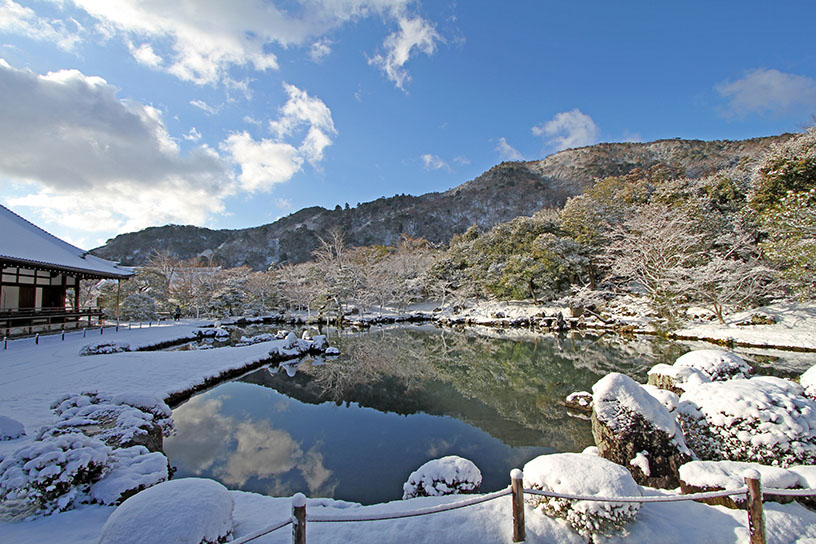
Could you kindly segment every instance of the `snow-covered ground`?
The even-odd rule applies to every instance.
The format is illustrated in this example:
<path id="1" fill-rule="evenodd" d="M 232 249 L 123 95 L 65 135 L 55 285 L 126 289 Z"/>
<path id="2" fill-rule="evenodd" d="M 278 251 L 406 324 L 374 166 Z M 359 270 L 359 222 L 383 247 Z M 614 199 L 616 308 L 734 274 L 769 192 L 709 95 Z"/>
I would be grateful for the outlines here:
<path id="1" fill-rule="evenodd" d="M 189 336 L 200 323 L 185 322 L 116 332 L 108 328 L 103 335 L 89 331 L 86 339 L 81 332 L 68 333 L 63 342 L 58 335 L 41 337 L 37 346 L 33 339 L 10 340 L 6 350 L 0 350 L 0 416 L 8 416 L 25 424 L 27 435 L 15 440 L 0 441 L 0 456 L 6 456 L 29 441 L 40 426 L 53 423 L 56 417 L 48 407 L 65 394 L 97 389 L 108 394 L 131 393 L 150 393 L 163 398 L 202 385 L 207 378 L 218 376 L 226 371 L 243 368 L 268 357 L 270 342 L 239 347 L 198 351 L 154 352 L 129 352 L 84 356 L 78 354 L 85 345 L 105 341 L 129 343 L 131 350 Z M 353 541 L 362 543 L 407 540 L 414 542 L 512 542 L 510 498 L 504 497 L 491 502 L 446 513 L 402 520 L 336 524 L 314 523 L 308 527 L 309 542 Z M 635 520 L 627 526 L 628 534 L 596 539 L 596 542 L 669 543 L 746 542 L 747 534 L 746 512 L 688 502 L 643 505 Z M 96 542 L 114 507 L 86 505 L 79 509 L 21 522 L 0 522 L 0 542 L 28 543 L 59 542 L 67 544 Z M 235 539 L 290 517 L 290 500 L 233 491 Z M 765 511 L 769 543 L 816 542 L 816 514 L 795 503 L 784 505 L 768 503 Z M 734 327 L 733 333 L 773 339 L 772 330 L 795 332 L 785 339 L 785 345 L 816 346 L 816 311 L 812 308 L 792 306 L 790 314 L 781 312 L 776 325 L 765 325 L 761 335 L 747 327 Z M 332 500 L 309 500 L 308 509 L 313 514 L 373 514 L 408 510 L 460 500 L 456 497 L 425 497 L 370 506 L 360 506 Z M 527 506 L 527 542 L 585 542 L 562 521 L 549 518 Z M 291 542 L 291 528 L 283 528 L 254 542 Z M 512 305 L 504 305 L 504 309 L 490 308 L 479 310 L 489 317 L 497 311 L 523 311 Z M 178 523 L 185 523 L 185 504 L 178 504 Z M 717 326 L 709 323 L 701 336 L 709 337 Z M 144 527 L 144 532 L 156 532 L 157 527 Z M 657 492 L 646 489 L 644 495 Z"/>

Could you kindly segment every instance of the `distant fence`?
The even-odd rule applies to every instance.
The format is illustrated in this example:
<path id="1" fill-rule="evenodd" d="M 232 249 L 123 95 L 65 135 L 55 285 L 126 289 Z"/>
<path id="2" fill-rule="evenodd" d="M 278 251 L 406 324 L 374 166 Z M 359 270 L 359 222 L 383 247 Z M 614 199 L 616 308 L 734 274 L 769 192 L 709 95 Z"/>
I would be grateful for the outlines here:
<path id="1" fill-rule="evenodd" d="M 230 542 L 233 544 L 246 544 L 289 525 L 293 525 L 292 534 L 293 544 L 306 544 L 306 523 L 327 523 L 368 522 L 424 516 L 464 508 L 491 501 L 507 496 L 512 496 L 513 542 L 521 542 L 527 539 L 524 517 L 524 494 L 563 499 L 621 503 L 645 503 L 672 502 L 708 499 L 745 494 L 747 502 L 747 521 L 751 544 L 766 544 L 763 510 L 763 490 L 761 486 L 759 473 L 755 471 L 747 471 L 745 475 L 745 486 L 736 489 L 680 495 L 626 497 L 607 497 L 563 494 L 535 489 L 524 489 L 522 483 L 523 475 L 520 470 L 516 469 L 511 472 L 511 485 L 508 489 L 452 503 L 407 511 L 367 515 L 343 516 L 306 515 L 306 497 L 300 492 L 292 497 L 292 514 L 290 518 Z M 765 492 L 770 495 L 795 497 L 816 496 L 816 489 L 790 489 L 764 488 Z"/>

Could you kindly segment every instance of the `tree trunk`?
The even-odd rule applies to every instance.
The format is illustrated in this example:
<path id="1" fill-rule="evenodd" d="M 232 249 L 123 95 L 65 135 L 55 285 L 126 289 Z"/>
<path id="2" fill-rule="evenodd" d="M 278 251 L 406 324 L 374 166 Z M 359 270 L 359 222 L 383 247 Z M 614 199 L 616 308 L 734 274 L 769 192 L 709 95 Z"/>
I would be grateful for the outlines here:
<path id="1" fill-rule="evenodd" d="M 535 285 L 533 281 L 532 280 L 528 280 L 528 288 L 531 295 L 533 299 L 535 305 L 539 305 L 539 302 L 535 293 Z"/>

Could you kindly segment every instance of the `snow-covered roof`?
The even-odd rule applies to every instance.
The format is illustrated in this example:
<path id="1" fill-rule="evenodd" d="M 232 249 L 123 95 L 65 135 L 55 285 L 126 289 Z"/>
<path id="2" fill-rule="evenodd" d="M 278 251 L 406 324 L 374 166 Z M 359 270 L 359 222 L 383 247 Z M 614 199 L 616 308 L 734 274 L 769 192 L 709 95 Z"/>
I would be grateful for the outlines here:
<path id="1" fill-rule="evenodd" d="M 120 268 L 116 263 L 99 258 L 56 237 L 1 205 L 0 207 L 0 260 L 7 260 L 24 265 L 52 267 L 107 278 L 125 278 L 131 276 L 132 272 L 124 268 Z"/>

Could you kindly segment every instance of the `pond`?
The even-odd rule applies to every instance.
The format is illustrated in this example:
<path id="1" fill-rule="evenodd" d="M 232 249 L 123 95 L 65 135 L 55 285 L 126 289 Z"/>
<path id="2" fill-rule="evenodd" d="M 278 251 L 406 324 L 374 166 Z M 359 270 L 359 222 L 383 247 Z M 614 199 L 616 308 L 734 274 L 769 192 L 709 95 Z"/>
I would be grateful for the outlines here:
<path id="1" fill-rule="evenodd" d="M 176 471 L 175 477 L 200 476 L 218 480 L 229 488 L 287 497 L 299 491 L 311 497 L 328 497 L 369 504 L 402 498 L 402 486 L 411 472 L 429 460 L 453 454 L 468 458 L 478 466 L 483 476 L 482 492 L 496 491 L 509 484 L 509 471 L 546 452 L 578 452 L 593 444 L 590 421 L 584 414 L 571 415 L 560 403 L 572 391 L 587 390 L 605 374 L 617 370 L 645 382 L 647 369 L 659 362 L 671 363 L 689 347 L 656 340 L 623 341 L 619 336 L 548 336 L 492 332 L 488 335 L 424 326 L 383 329 L 331 337 L 331 343 L 341 349 L 341 355 L 333 360 L 307 358 L 281 367 L 263 368 L 195 396 L 172 412 L 178 433 L 165 441 L 165 450 Z"/>

